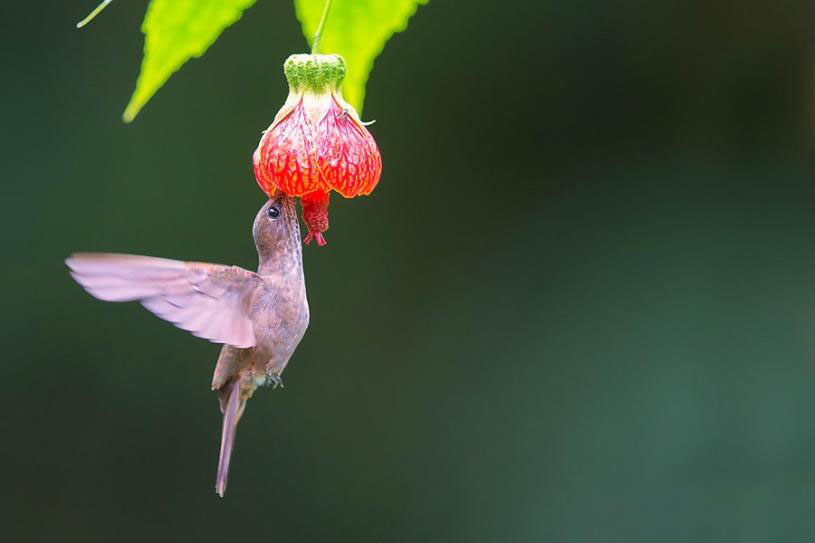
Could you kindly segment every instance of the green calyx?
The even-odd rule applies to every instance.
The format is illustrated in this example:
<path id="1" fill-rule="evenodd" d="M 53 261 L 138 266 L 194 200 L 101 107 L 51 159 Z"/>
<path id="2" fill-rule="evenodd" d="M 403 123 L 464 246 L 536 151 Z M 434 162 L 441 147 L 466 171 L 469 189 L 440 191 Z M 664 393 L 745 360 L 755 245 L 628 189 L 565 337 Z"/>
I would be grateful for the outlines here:
<path id="1" fill-rule="evenodd" d="M 338 90 L 343 81 L 346 71 L 346 63 L 342 56 L 335 54 L 324 55 L 320 54 L 296 54 L 289 57 L 284 64 L 284 72 L 291 90 L 295 92 L 301 92 L 308 91 L 320 94 L 325 92 Z"/>

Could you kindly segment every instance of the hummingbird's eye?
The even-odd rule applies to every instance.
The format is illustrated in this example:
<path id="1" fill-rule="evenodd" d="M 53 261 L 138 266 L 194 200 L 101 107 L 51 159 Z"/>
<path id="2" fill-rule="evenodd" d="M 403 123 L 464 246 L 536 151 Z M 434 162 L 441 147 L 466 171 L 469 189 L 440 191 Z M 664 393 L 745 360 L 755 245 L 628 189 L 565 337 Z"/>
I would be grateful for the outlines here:
<path id="1" fill-rule="evenodd" d="M 268 209 L 268 215 L 271 219 L 275 219 L 279 217 L 281 213 L 281 211 L 279 207 L 275 205 L 271 205 Z"/>

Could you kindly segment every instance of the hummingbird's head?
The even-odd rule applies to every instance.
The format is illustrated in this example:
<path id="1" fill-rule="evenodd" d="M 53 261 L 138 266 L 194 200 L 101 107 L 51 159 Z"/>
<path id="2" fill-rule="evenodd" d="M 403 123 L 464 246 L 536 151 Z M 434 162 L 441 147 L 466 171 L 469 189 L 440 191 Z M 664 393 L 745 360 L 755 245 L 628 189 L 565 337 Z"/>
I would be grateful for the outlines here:
<path id="1" fill-rule="evenodd" d="M 256 216 L 253 227 L 253 236 L 258 252 L 261 263 L 268 259 L 278 257 L 287 252 L 292 251 L 296 254 L 300 254 L 301 249 L 300 230 L 294 200 L 278 190 L 263 206 Z"/>

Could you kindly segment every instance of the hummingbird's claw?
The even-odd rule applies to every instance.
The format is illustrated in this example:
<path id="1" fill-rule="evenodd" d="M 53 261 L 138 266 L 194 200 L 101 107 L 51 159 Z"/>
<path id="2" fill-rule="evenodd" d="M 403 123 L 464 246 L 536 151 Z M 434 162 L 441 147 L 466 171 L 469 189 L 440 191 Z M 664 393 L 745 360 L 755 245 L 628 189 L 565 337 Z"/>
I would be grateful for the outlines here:
<path id="1" fill-rule="evenodd" d="M 268 377 L 268 382 L 272 383 L 272 388 L 275 389 L 279 387 L 284 389 L 282 378 L 279 374 L 275 374 L 269 373 L 267 379 Z"/>

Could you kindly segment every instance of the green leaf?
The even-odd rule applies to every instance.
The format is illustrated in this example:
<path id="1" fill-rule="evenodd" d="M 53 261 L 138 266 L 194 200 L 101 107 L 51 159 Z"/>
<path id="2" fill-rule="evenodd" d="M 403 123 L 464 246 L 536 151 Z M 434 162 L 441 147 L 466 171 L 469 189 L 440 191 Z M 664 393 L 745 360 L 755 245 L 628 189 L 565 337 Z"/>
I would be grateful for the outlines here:
<path id="1" fill-rule="evenodd" d="M 365 91 L 365 86 L 375 58 L 382 50 L 388 39 L 395 33 L 406 29 L 409 17 L 414 14 L 419 4 L 425 4 L 428 0 L 333 0 L 319 45 L 320 53 L 339 53 L 347 60 L 347 73 L 343 87 L 343 97 L 361 113 Z M 294 0 L 297 16 L 302 25 L 305 36 L 311 43 L 323 12 L 325 0 Z"/>
<path id="2" fill-rule="evenodd" d="M 145 104 L 176 70 L 192 57 L 200 57 L 215 41 L 224 29 L 238 20 L 244 10 L 251 6 L 256 0 L 151 0 L 142 27 L 145 38 L 144 57 L 135 90 L 123 115 L 124 122 L 130 122 Z"/>

